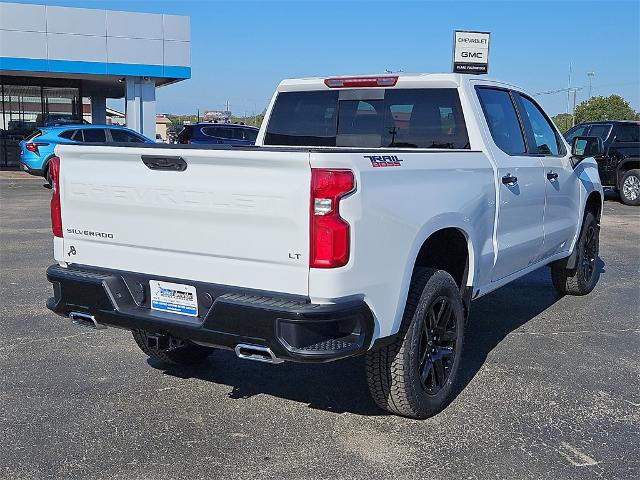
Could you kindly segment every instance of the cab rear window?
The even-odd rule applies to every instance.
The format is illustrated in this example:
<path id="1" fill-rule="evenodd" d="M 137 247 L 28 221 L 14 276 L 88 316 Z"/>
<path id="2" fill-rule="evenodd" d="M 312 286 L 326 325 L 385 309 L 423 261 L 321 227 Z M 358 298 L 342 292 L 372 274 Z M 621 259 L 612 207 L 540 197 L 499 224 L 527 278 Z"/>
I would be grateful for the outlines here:
<path id="1" fill-rule="evenodd" d="M 466 149 L 471 148 L 457 90 L 453 88 L 427 89 L 395 89 L 362 91 L 358 94 L 351 94 L 350 90 L 334 91 L 285 92 L 278 95 L 270 118 L 265 137 L 265 145 L 358 147 Z"/>

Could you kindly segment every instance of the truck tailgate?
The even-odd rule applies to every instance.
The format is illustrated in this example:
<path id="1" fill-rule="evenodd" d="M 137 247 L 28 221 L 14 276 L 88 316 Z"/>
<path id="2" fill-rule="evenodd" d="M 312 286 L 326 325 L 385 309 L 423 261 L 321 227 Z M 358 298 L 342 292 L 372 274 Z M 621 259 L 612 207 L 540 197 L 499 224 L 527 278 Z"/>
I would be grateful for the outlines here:
<path id="1" fill-rule="evenodd" d="M 93 146 L 59 146 L 56 152 L 61 159 L 60 185 L 64 239 L 64 249 L 61 261 L 198 281 L 304 295 L 308 295 L 309 209 L 310 174 L 309 153 L 304 151 L 210 150 Z M 164 162 L 150 157 L 163 157 L 186 162 L 187 167 L 184 171 L 152 169 L 143 162 L 143 155 L 149 164 Z"/>

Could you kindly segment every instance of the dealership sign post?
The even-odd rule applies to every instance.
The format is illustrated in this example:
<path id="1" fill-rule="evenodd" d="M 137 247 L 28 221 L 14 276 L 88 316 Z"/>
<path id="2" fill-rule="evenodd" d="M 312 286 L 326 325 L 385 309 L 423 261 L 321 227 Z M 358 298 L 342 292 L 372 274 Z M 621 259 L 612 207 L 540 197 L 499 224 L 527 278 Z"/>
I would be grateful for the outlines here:
<path id="1" fill-rule="evenodd" d="M 482 74 L 488 73 L 488 65 L 490 34 L 489 32 L 461 31 L 454 31 L 454 38 L 453 67 L 453 73 Z"/>

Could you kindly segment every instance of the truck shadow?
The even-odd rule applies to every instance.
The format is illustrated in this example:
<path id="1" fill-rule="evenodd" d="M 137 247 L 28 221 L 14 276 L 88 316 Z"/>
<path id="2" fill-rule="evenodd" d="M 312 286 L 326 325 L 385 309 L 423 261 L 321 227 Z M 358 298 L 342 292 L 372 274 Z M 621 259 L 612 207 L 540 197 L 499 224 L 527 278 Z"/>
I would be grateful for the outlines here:
<path id="1" fill-rule="evenodd" d="M 149 360 L 152 367 L 164 370 L 165 374 L 183 378 L 195 378 L 231 387 L 228 398 L 240 400 L 259 395 L 268 395 L 306 404 L 311 408 L 337 413 L 347 412 L 366 416 L 387 415 L 377 408 L 369 396 L 364 371 L 364 357 L 358 357 L 320 365 L 288 363 L 274 365 L 238 360 L 231 351 L 215 351 L 204 364 L 193 367 L 171 367 Z M 542 268 L 474 302 L 466 333 L 466 342 L 456 396 L 462 392 L 482 367 L 491 351 L 508 335 L 553 305 L 560 299 L 552 285 L 548 268 Z M 599 272 L 604 273 L 604 262 L 598 260 Z"/>

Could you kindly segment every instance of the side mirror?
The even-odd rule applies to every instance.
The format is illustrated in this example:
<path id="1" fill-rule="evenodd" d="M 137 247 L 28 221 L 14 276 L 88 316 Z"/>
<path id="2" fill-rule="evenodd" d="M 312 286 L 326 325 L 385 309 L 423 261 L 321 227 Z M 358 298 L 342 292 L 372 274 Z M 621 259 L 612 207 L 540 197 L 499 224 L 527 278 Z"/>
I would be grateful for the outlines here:
<path id="1" fill-rule="evenodd" d="M 573 156 L 581 160 L 587 157 L 594 157 L 602 155 L 604 151 L 603 143 L 601 137 L 585 136 L 577 136 L 573 139 L 572 146 L 572 156 Z"/>

